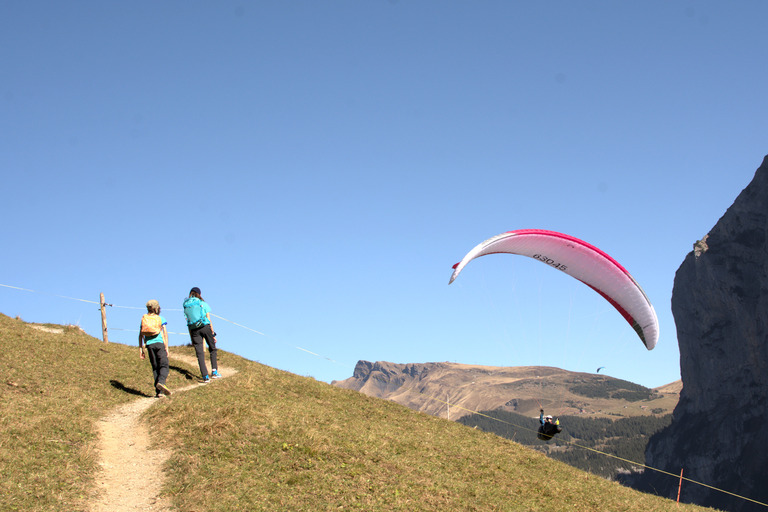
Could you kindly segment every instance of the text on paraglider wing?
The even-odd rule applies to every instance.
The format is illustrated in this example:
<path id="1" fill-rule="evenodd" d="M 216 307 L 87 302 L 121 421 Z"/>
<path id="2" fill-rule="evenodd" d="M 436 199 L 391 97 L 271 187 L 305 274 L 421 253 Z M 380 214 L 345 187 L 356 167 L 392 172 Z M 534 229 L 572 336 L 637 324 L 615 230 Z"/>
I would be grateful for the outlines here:
<path id="1" fill-rule="evenodd" d="M 549 265 L 555 268 L 563 271 L 567 271 L 567 266 L 563 264 L 559 263 L 552 259 L 540 254 L 534 254 L 532 257 Z"/>

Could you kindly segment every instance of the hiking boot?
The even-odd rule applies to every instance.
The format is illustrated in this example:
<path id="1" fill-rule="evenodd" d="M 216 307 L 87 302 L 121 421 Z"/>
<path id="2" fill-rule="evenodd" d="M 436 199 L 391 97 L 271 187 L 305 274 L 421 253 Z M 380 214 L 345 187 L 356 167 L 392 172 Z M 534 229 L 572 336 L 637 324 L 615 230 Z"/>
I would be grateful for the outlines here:
<path id="1" fill-rule="evenodd" d="M 213 369 L 211 374 L 211 378 L 213 379 L 217 379 L 222 377 L 221 376 L 218 372 L 217 369 Z"/>
<path id="2" fill-rule="evenodd" d="M 166 395 L 171 395 L 172 393 L 170 389 L 164 384 L 158 383 L 156 386 L 157 391 L 164 393 Z"/>

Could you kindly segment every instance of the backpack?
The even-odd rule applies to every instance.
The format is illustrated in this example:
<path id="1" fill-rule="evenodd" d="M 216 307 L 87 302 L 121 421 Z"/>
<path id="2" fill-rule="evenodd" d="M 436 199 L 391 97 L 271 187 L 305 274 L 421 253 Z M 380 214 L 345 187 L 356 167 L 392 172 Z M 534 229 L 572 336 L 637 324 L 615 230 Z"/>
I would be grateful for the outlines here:
<path id="1" fill-rule="evenodd" d="M 152 337 L 156 336 L 161 333 L 162 327 L 162 320 L 159 315 L 151 314 L 146 314 L 142 316 L 141 325 L 140 331 L 143 336 L 148 337 Z"/>
<path id="2" fill-rule="evenodd" d="M 189 328 L 197 329 L 205 325 L 202 303 L 197 297 L 190 297 L 184 301 L 183 306 L 185 316 L 187 320 L 187 324 Z"/>

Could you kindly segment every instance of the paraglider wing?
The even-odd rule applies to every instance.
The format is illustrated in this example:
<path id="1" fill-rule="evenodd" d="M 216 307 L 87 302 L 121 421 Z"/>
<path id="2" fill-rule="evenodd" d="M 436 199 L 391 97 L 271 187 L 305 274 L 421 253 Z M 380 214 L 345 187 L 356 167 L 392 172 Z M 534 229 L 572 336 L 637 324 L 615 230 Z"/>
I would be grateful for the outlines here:
<path id="1" fill-rule="evenodd" d="M 600 367 L 598 367 L 596 371 L 596 373 L 599 373 L 601 369 L 603 369 L 606 367 L 602 366 Z"/>
<path id="2" fill-rule="evenodd" d="M 610 256 L 598 248 L 577 238 L 553 231 L 529 229 L 507 232 L 486 240 L 471 250 L 454 268 L 449 284 L 455 280 L 466 265 L 475 258 L 489 254 L 506 253 L 526 256 L 540 261 L 581 281 L 601 295 L 618 310 L 634 329 L 648 350 L 654 349 L 658 339 L 659 331 L 658 321 L 653 307 L 642 289 L 625 268 Z"/>

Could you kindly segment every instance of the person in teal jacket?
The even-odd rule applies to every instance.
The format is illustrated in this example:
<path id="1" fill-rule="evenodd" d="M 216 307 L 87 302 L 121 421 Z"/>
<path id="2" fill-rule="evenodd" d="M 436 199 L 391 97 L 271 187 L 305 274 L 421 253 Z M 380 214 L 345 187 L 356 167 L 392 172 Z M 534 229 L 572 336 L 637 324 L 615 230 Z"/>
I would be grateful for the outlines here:
<path id="1" fill-rule="evenodd" d="M 189 296 L 183 303 L 184 312 L 187 322 L 192 345 L 195 349 L 202 378 L 204 383 L 208 383 L 211 378 L 220 378 L 217 368 L 217 359 L 216 336 L 211 324 L 210 307 L 204 300 L 198 287 L 193 287 L 190 291 Z M 212 371 L 209 377 L 205 359 L 205 342 L 208 346 Z"/>
<path id="2" fill-rule="evenodd" d="M 138 340 L 140 349 L 140 358 L 145 360 L 145 346 L 148 353 L 153 372 L 156 398 L 160 398 L 171 395 L 171 391 L 166 385 L 166 381 L 169 374 L 167 323 L 166 319 L 160 315 L 160 306 L 157 300 L 151 300 L 146 303 L 147 313 L 142 318 Z"/>

